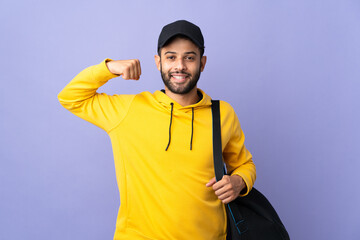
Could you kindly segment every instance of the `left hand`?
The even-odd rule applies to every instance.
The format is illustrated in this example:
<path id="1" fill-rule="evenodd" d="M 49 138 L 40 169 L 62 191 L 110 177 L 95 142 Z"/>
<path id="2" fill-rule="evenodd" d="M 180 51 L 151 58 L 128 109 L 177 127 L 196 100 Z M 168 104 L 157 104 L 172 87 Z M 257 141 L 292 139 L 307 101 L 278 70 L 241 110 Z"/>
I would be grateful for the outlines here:
<path id="1" fill-rule="evenodd" d="M 210 180 L 206 185 L 208 187 L 212 187 L 219 199 L 225 204 L 226 204 L 232 201 L 238 197 L 240 193 L 244 188 L 245 187 L 245 183 L 243 179 L 238 175 L 231 175 L 233 176 L 224 175 L 222 179 L 219 181 L 217 183 L 215 177 Z"/>

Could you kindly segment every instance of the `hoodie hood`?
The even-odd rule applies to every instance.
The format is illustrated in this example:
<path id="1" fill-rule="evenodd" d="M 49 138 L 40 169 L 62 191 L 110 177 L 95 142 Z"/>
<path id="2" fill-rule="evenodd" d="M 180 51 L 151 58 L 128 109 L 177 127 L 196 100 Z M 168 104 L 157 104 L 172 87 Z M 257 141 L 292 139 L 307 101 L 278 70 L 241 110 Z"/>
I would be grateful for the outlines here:
<path id="1" fill-rule="evenodd" d="M 197 90 L 202 96 L 201 100 L 194 104 L 186 106 L 182 106 L 174 100 L 172 99 L 162 91 L 158 90 L 154 92 L 154 98 L 163 106 L 168 109 L 171 109 L 171 103 L 173 103 L 173 108 L 176 110 L 181 110 L 186 112 L 191 110 L 193 107 L 196 111 L 196 109 L 206 107 L 210 107 L 211 105 L 211 97 L 207 95 L 204 91 L 198 88 Z"/>

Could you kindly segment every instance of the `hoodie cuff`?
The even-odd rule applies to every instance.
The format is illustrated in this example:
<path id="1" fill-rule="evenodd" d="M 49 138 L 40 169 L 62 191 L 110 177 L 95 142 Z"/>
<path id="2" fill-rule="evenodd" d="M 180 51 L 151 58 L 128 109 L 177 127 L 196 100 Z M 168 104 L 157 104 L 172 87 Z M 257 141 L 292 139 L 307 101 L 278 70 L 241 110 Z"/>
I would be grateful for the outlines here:
<path id="1" fill-rule="evenodd" d="M 234 173 L 232 173 L 231 176 L 236 175 L 240 176 L 243 180 L 245 184 L 245 186 L 241 191 L 239 195 L 241 197 L 248 195 L 248 194 L 252 188 L 252 186 L 250 186 L 248 179 L 242 174 L 238 172 Z"/>
<path id="2" fill-rule="evenodd" d="M 97 76 L 97 80 L 98 79 L 105 82 L 111 79 L 119 76 L 119 75 L 111 73 L 106 64 L 106 62 L 112 61 L 113 60 L 108 58 L 104 60 L 99 64 L 94 66 L 92 70 L 94 76 Z"/>

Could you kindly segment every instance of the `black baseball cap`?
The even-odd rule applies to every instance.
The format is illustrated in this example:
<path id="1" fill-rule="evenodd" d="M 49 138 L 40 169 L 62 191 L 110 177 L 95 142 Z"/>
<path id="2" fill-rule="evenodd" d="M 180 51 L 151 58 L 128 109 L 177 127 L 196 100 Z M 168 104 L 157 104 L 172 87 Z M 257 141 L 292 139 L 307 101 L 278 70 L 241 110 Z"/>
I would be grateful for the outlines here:
<path id="1" fill-rule="evenodd" d="M 199 27 L 192 23 L 185 20 L 178 20 L 163 27 L 158 40 L 158 51 L 173 37 L 177 35 L 183 35 L 187 37 L 196 45 L 201 49 L 204 49 L 204 40 L 203 36 Z"/>

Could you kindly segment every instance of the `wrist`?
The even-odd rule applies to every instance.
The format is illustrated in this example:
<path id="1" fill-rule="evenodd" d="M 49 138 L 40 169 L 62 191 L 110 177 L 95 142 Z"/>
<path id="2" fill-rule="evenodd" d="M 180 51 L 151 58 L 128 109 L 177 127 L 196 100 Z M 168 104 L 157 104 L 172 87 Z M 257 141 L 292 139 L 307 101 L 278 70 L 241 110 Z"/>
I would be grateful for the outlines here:
<path id="1" fill-rule="evenodd" d="M 246 193 L 247 193 L 247 186 L 243 178 L 244 177 L 239 176 L 241 175 L 235 174 L 230 176 L 233 177 L 240 188 L 240 193 L 238 194 L 242 195 Z"/>
<path id="2" fill-rule="evenodd" d="M 120 76 L 121 75 L 115 72 L 113 67 L 114 61 L 110 59 L 106 59 L 105 62 L 107 69 L 108 67 L 109 72 L 115 75 L 116 75 Z"/>

